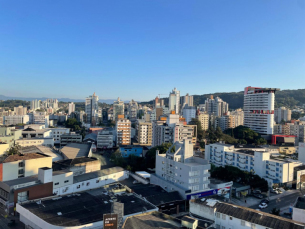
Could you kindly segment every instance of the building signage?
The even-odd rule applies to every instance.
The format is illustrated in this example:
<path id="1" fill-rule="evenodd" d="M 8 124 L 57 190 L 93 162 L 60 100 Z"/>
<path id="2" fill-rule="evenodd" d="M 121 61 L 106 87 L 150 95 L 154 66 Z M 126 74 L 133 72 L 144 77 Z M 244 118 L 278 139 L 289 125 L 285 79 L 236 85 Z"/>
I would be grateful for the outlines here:
<path id="1" fill-rule="evenodd" d="M 118 227 L 118 215 L 116 214 L 104 214 L 103 217 L 103 223 L 104 229 L 117 229 Z"/>
<path id="2" fill-rule="evenodd" d="M 229 197 L 229 195 L 231 187 L 230 186 L 228 187 L 217 189 L 213 189 L 208 191 L 196 193 L 188 195 L 187 194 L 187 198 L 188 200 L 192 198 L 192 197 L 197 198 L 195 197 L 199 198 L 217 194 L 218 195 L 223 196 L 227 198 Z"/>

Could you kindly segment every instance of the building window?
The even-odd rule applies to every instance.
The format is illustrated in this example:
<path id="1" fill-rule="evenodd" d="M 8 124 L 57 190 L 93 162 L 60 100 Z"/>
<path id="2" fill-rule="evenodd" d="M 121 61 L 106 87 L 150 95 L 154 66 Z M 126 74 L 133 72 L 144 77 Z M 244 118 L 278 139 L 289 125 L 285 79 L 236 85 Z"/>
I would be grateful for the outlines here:
<path id="1" fill-rule="evenodd" d="M 222 229 L 225 229 L 225 226 L 222 226 Z"/>
<path id="2" fill-rule="evenodd" d="M 226 215 L 224 214 L 222 214 L 222 219 L 225 220 L 226 220 Z"/>
<path id="3" fill-rule="evenodd" d="M 68 183 L 69 181 L 70 180 L 65 180 L 64 183 Z"/>
<path id="4" fill-rule="evenodd" d="M 220 225 L 216 224 L 216 229 L 220 229 Z"/>
<path id="5" fill-rule="evenodd" d="M 220 218 L 220 213 L 218 211 L 216 214 L 217 219 L 218 218 Z"/>
<path id="6" fill-rule="evenodd" d="M 78 190 L 80 187 L 80 185 L 78 185 L 77 188 Z"/>
<path id="7" fill-rule="evenodd" d="M 23 162 L 19 162 L 19 167 L 24 167 L 24 163 Z"/>
<path id="8" fill-rule="evenodd" d="M 59 185 L 59 182 L 57 182 L 53 185 Z"/>
<path id="9" fill-rule="evenodd" d="M 251 229 L 256 229 L 256 225 L 252 223 L 251 225 Z"/>
<path id="10" fill-rule="evenodd" d="M 88 183 L 85 185 L 89 186 L 90 182 L 86 182 Z"/>
<path id="11" fill-rule="evenodd" d="M 245 226 L 245 221 L 243 220 L 241 220 L 241 226 Z"/>
<path id="12" fill-rule="evenodd" d="M 96 180 L 96 183 L 99 183 L 99 180 Z"/>

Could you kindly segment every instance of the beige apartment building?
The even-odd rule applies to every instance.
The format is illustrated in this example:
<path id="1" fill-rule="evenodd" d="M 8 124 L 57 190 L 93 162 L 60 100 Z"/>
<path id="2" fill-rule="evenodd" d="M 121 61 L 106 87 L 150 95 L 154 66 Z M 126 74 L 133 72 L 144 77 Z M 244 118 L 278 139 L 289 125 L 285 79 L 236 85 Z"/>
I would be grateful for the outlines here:
<path id="1" fill-rule="evenodd" d="M 209 129 L 209 114 L 203 113 L 202 113 L 198 116 L 198 120 L 200 121 L 202 129 L 205 131 Z"/>
<path id="2" fill-rule="evenodd" d="M 131 143 L 131 124 L 130 120 L 123 118 L 125 119 L 118 119 L 118 121 L 116 123 L 116 128 L 115 126 L 116 132 L 116 142 L 117 146 L 122 145 L 130 145 Z"/>
<path id="3" fill-rule="evenodd" d="M 146 122 L 143 120 L 138 120 L 136 124 L 136 139 L 139 145 L 144 146 L 151 146 L 152 144 L 152 123 L 150 122 Z"/>

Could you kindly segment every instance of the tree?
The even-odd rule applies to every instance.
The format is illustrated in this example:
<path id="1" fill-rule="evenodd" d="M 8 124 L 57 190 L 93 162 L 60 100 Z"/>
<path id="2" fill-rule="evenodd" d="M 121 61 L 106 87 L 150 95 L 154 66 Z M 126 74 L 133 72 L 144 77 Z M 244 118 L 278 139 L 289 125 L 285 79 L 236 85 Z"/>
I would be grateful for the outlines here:
<path id="1" fill-rule="evenodd" d="M 198 141 L 200 141 L 205 137 L 205 133 L 203 129 L 202 128 L 201 123 L 198 119 L 194 118 L 192 118 L 192 119 L 189 123 L 189 125 L 196 125 L 197 127 L 197 137 Z"/>
<path id="2" fill-rule="evenodd" d="M 66 128 L 70 128 L 72 131 L 76 131 L 81 130 L 81 126 L 82 126 L 81 122 L 78 122 L 77 119 L 73 118 L 69 118 L 64 124 Z"/>
<path id="3" fill-rule="evenodd" d="M 20 155 L 21 146 L 18 144 L 11 146 L 6 152 L 7 155 L 16 155 L 16 154 Z"/>
<path id="4" fill-rule="evenodd" d="M 163 154 L 166 153 L 171 146 L 173 144 L 169 143 L 163 143 L 163 144 L 152 148 L 148 150 L 145 156 L 145 164 L 147 168 L 155 168 L 156 152 L 158 150 L 159 150 L 159 154 Z"/>

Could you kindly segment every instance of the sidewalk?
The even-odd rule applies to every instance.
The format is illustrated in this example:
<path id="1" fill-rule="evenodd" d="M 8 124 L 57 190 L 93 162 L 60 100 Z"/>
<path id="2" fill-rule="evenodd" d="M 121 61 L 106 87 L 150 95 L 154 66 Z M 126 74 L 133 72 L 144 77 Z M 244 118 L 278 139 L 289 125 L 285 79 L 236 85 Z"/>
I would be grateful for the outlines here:
<path id="1" fill-rule="evenodd" d="M 273 200 L 284 197 L 288 195 L 300 192 L 299 190 L 288 190 L 280 194 L 274 195 L 269 197 L 269 200 Z"/>

